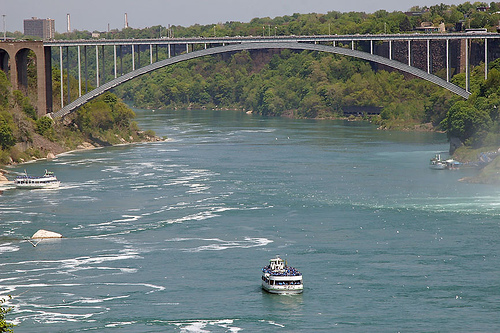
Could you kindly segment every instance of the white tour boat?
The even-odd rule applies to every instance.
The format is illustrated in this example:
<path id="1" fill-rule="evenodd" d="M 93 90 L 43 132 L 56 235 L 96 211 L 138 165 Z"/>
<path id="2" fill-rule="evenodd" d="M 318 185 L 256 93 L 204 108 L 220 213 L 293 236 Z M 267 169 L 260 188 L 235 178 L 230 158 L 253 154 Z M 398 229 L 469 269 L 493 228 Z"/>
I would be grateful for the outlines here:
<path id="1" fill-rule="evenodd" d="M 270 260 L 270 264 L 262 268 L 262 288 L 268 292 L 279 294 L 297 294 L 303 292 L 303 279 L 301 273 L 293 267 L 287 266 L 286 262 L 278 256 Z"/>
<path id="2" fill-rule="evenodd" d="M 45 170 L 45 175 L 37 177 L 33 176 L 28 176 L 27 174 L 20 176 L 16 177 L 15 184 L 16 188 L 21 189 L 50 189 L 59 188 L 60 182 L 56 177 L 53 172 L 48 172 L 50 171 Z"/>
<path id="3" fill-rule="evenodd" d="M 442 160 L 440 154 L 436 154 L 435 157 L 430 160 L 430 168 L 436 170 L 443 170 L 447 168 L 446 161 Z"/>

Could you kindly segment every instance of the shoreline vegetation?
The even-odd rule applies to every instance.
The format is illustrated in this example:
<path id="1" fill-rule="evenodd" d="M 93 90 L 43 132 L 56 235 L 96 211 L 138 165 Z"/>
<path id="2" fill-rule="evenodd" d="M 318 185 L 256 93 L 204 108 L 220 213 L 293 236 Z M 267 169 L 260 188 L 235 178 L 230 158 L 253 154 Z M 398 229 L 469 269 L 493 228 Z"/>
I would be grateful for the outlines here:
<path id="1" fill-rule="evenodd" d="M 47 116 L 38 117 L 29 97 L 24 95 L 21 91 L 10 91 L 10 84 L 4 72 L 0 70 L 0 165 L 14 165 L 44 159 L 53 159 L 59 154 L 74 151 L 121 144 L 161 141 L 165 139 L 157 137 L 154 131 L 142 131 L 134 120 L 136 114 L 120 99 L 113 93 L 106 93 L 86 104 L 72 114 L 65 117 L 54 120 Z M 0 178 L 0 181 L 8 181 L 5 176 Z"/>

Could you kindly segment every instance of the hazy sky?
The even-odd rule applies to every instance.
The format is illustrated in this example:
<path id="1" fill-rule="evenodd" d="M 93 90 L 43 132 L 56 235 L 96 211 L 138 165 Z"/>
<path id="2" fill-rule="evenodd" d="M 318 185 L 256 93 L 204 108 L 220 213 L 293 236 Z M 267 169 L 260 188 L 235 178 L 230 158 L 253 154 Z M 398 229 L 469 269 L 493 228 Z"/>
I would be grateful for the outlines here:
<path id="1" fill-rule="evenodd" d="M 168 24 L 187 26 L 197 23 L 204 25 L 221 22 L 234 21 L 248 22 L 254 17 L 272 17 L 288 15 L 295 13 L 326 13 L 330 11 L 338 11 L 342 12 L 357 11 L 372 13 L 381 9 L 389 11 L 405 11 L 414 6 L 429 6 L 442 3 L 442 0 L 332 0 L 201 0 L 178 0 L 174 1 L 166 0 L 0 0 L 0 15 L 5 15 L 6 31 L 23 31 L 23 20 L 32 17 L 55 19 L 57 32 L 66 32 L 66 14 L 71 14 L 71 30 L 106 31 L 109 23 L 110 29 L 120 29 L 124 27 L 124 13 L 128 14 L 129 27 L 140 28 L 158 25 L 168 26 Z M 458 4 L 466 1 L 445 2 L 449 4 Z M 3 21 L 0 27 L 3 32 Z"/>

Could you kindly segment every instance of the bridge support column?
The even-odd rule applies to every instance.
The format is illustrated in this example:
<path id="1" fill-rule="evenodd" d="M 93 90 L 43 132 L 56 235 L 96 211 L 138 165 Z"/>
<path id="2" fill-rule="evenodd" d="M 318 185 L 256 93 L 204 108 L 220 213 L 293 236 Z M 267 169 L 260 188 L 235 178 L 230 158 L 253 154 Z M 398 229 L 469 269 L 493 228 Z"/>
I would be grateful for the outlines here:
<path id="1" fill-rule="evenodd" d="M 374 55 L 373 54 L 373 40 L 370 40 L 370 54 Z M 334 45 L 335 47 L 335 43 L 334 41 Z"/>
<path id="2" fill-rule="evenodd" d="M 88 78 L 87 61 L 87 47 L 85 44 L 84 49 L 84 63 L 85 81 L 85 93 L 89 92 L 88 91 Z"/>
<path id="3" fill-rule="evenodd" d="M 448 83 L 450 80 L 450 63 L 449 46 L 449 39 L 447 39 L 446 42 L 446 77 Z"/>
<path id="4" fill-rule="evenodd" d="M 171 56 L 171 44 L 168 44 L 168 57 L 170 60 Z"/>
<path id="5" fill-rule="evenodd" d="M 411 42 L 412 41 L 408 40 L 407 45 L 408 51 L 407 49 L 408 66 L 411 66 Z"/>
<path id="6" fill-rule="evenodd" d="M 96 44 L 96 87 L 98 87 L 100 86 L 99 73 L 99 56 L 98 47 Z"/>
<path id="7" fill-rule="evenodd" d="M 389 59 L 392 60 L 392 40 L 389 40 Z"/>
<path id="8" fill-rule="evenodd" d="M 60 86 L 61 104 L 61 108 L 65 107 L 64 106 L 64 91 L 63 86 L 64 88 L 63 81 L 63 56 L 62 47 L 61 45 L 59 50 L 60 56 Z"/>
<path id="9" fill-rule="evenodd" d="M 488 78 L 488 40 L 489 39 L 485 38 L 484 44 L 485 50 L 484 48 L 485 58 L 485 62 L 484 60 L 485 66 L 485 70 L 484 68 L 485 74 L 485 80 L 489 79 Z"/>
<path id="10" fill-rule="evenodd" d="M 430 64 L 430 41 L 431 40 L 427 39 L 427 72 L 429 75 L 431 70 L 430 67 L 431 67 Z"/>
<path id="11" fill-rule="evenodd" d="M 37 65 L 38 87 L 37 85 L 38 93 L 38 114 L 39 116 L 45 113 L 50 113 L 53 111 L 52 80 L 52 66 L 51 47 L 44 47 L 44 67 L 40 69 L 42 61 L 39 60 Z M 46 81 L 42 84 L 43 80 Z"/>
<path id="12" fill-rule="evenodd" d="M 122 58 L 123 52 L 122 45 L 120 45 L 120 50 L 119 48 L 120 52 L 120 76 L 124 75 L 123 74 L 123 56 Z"/>
<path id="13" fill-rule="evenodd" d="M 466 91 L 469 92 L 469 41 L 467 38 L 465 41 L 465 59 L 466 77 Z"/>
<path id="14" fill-rule="evenodd" d="M 105 63 L 105 49 L 103 44 L 102 47 L 101 45 L 103 59 L 102 60 L 102 82 L 104 83 L 106 82 L 106 78 Z"/>
<path id="15" fill-rule="evenodd" d="M 81 81 L 82 83 L 81 76 L 81 60 L 80 47 L 79 45 L 77 49 L 78 55 L 78 60 L 77 58 L 78 64 L 78 72 L 79 90 L 79 97 L 81 97 L 82 93 L 82 86 Z"/>
<path id="16" fill-rule="evenodd" d="M 114 45 L 114 50 L 113 48 L 114 54 L 114 77 L 116 80 L 117 76 L 117 54 L 116 45 Z"/>
<path id="17" fill-rule="evenodd" d="M 69 66 L 69 47 L 66 47 L 66 63 L 67 81 L 67 103 L 69 104 L 71 103 L 70 88 L 70 83 Z"/>
<path id="18" fill-rule="evenodd" d="M 150 45 L 150 64 L 154 63 L 153 62 L 153 47 L 151 43 Z"/>
<path id="19" fill-rule="evenodd" d="M 135 49 L 133 44 L 131 45 L 132 53 L 132 70 L 135 70 Z"/>
<path id="20" fill-rule="evenodd" d="M 20 90 L 26 95 L 28 91 L 28 56 L 30 51 L 34 52 L 36 59 L 36 64 L 37 86 L 36 90 L 37 98 L 37 105 L 36 103 L 37 115 L 40 117 L 52 111 L 52 76 L 51 47 L 45 47 L 41 41 L 24 41 L 22 42 L 6 42 L 1 44 L 2 53 L 1 62 L 2 60 L 1 68 L 8 73 L 9 71 L 9 60 L 10 62 L 10 79 L 13 90 Z"/>
<path id="21" fill-rule="evenodd" d="M 141 46 L 139 43 L 137 46 L 137 53 L 138 57 L 137 62 L 137 67 L 138 69 L 141 68 L 141 59 L 140 61 L 141 57 L 140 59 L 141 52 L 140 48 Z"/>

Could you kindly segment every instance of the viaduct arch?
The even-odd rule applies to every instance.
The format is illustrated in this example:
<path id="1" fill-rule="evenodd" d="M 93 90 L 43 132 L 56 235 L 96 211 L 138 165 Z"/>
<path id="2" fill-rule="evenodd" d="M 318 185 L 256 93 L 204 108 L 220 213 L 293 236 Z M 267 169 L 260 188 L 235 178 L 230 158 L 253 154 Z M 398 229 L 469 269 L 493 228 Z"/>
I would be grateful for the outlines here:
<path id="1" fill-rule="evenodd" d="M 470 96 L 469 92 L 462 88 L 417 68 L 380 56 L 360 51 L 338 47 L 316 44 L 292 42 L 246 42 L 248 43 L 233 44 L 219 47 L 215 47 L 183 54 L 157 62 L 128 73 L 104 84 L 97 88 L 78 98 L 58 111 L 53 113 L 49 114 L 52 118 L 64 117 L 78 108 L 90 100 L 123 83 L 142 75 L 167 66 L 184 61 L 210 55 L 246 50 L 273 49 L 285 49 L 306 50 L 324 52 L 354 57 L 374 62 L 388 66 L 413 75 L 438 85 L 466 99 Z"/>
<path id="2" fill-rule="evenodd" d="M 52 112 L 52 69 L 50 48 L 44 46 L 43 42 L 39 41 L 25 41 L 23 42 L 4 42 L 0 43 L 0 69 L 10 76 L 11 85 L 13 90 L 20 90 L 26 93 L 28 85 L 28 77 L 27 73 L 28 67 L 28 63 L 27 58 L 29 51 L 33 51 L 36 57 L 37 69 L 37 112 L 39 116 Z"/>

